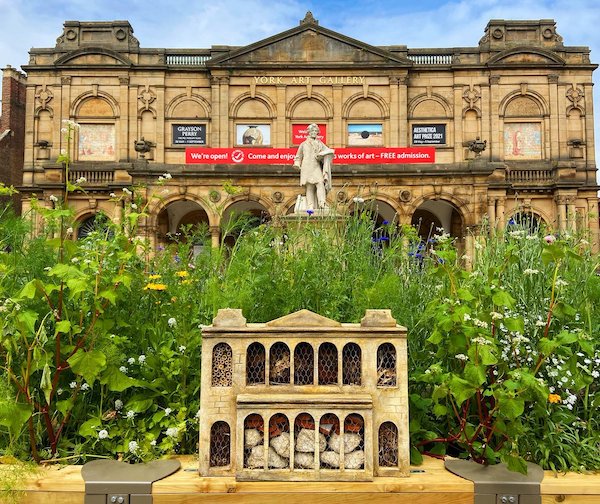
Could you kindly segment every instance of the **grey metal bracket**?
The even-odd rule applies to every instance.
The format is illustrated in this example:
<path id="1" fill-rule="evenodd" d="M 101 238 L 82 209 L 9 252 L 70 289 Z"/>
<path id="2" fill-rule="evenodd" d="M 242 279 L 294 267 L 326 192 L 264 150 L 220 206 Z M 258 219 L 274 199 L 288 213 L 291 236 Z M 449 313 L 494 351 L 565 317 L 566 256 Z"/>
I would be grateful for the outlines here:
<path id="1" fill-rule="evenodd" d="M 488 465 L 481 465 L 472 461 L 447 459 L 444 467 L 449 471 L 463 478 L 474 482 L 475 489 L 474 504 L 541 504 L 541 482 L 544 476 L 543 468 L 532 463 L 527 463 L 527 475 L 508 470 L 506 464 Z"/>
<path id="2" fill-rule="evenodd" d="M 152 486 L 153 482 L 160 480 L 179 470 L 182 464 L 177 460 L 160 460 L 151 462 L 147 464 L 129 464 L 112 460 L 96 460 L 83 465 L 81 473 L 85 483 L 85 504 L 152 504 Z"/>

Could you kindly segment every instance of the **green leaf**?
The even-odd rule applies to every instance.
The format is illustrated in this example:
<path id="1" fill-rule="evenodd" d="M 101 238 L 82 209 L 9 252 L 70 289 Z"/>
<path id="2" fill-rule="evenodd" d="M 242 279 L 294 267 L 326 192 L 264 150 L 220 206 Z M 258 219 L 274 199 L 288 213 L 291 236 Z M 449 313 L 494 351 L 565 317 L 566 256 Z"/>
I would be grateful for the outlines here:
<path id="1" fill-rule="evenodd" d="M 29 419 L 33 411 L 33 407 L 29 404 L 23 403 L 1 402 L 0 405 L 0 424 L 7 427 L 12 435 L 18 435 L 23 426 Z"/>
<path id="2" fill-rule="evenodd" d="M 34 279 L 27 283 L 22 289 L 18 296 L 20 298 L 34 299 L 37 289 L 37 280 Z"/>
<path id="3" fill-rule="evenodd" d="M 523 458 L 519 456 L 509 455 L 505 455 L 502 459 L 506 464 L 509 470 L 523 474 L 527 474 L 527 463 Z"/>
<path id="4" fill-rule="evenodd" d="M 416 447 L 412 446 L 411 445 L 410 452 L 410 461 L 411 465 L 421 465 L 423 462 L 423 456 Z"/>
<path id="5" fill-rule="evenodd" d="M 88 280 L 85 278 L 74 278 L 67 280 L 66 284 L 69 290 L 68 295 L 69 299 L 74 299 L 78 295 L 87 291 L 89 284 Z"/>
<path id="6" fill-rule="evenodd" d="M 139 385 L 137 381 L 123 373 L 115 366 L 109 366 L 102 374 L 100 378 L 100 383 L 107 386 L 110 391 L 121 392 L 133 386 Z"/>
<path id="7" fill-rule="evenodd" d="M 67 333 L 71 330 L 71 325 L 70 321 L 66 320 L 61 320 L 56 324 L 55 331 L 55 335 L 59 333 Z"/>
<path id="8" fill-rule="evenodd" d="M 26 329 L 31 333 L 35 333 L 35 324 L 39 315 L 35 312 L 30 310 L 26 310 L 18 314 L 17 320 L 25 325 Z"/>
<path id="9" fill-rule="evenodd" d="M 457 376 L 452 376 L 449 384 L 451 393 L 454 397 L 458 405 L 460 405 L 466 400 L 474 395 L 476 391 L 476 387 L 472 386 L 469 382 Z"/>
<path id="10" fill-rule="evenodd" d="M 437 345 L 441 343 L 442 339 L 442 335 L 441 332 L 436 329 L 427 340 L 428 342 L 434 344 L 432 345 Z"/>
<path id="11" fill-rule="evenodd" d="M 91 385 L 95 380 L 98 375 L 104 368 L 106 364 L 106 357 L 104 353 L 98 350 L 93 350 L 85 351 L 81 349 L 67 360 L 74 373 L 81 376 Z"/>
<path id="12" fill-rule="evenodd" d="M 475 299 L 475 298 L 470 291 L 464 288 L 460 288 L 457 290 L 457 294 L 458 298 L 464 301 L 471 301 Z"/>
<path id="13" fill-rule="evenodd" d="M 69 411 L 73 408 L 74 402 L 72 398 L 68 399 L 59 401 L 56 402 L 56 409 L 65 416 Z"/>
<path id="14" fill-rule="evenodd" d="M 106 299 L 113 305 L 117 304 L 116 303 L 116 294 L 115 290 L 111 290 L 107 289 L 100 292 L 99 292 L 98 296 L 102 298 Z"/>
<path id="15" fill-rule="evenodd" d="M 523 334 L 525 332 L 524 325 L 524 321 L 522 317 L 515 318 L 507 317 L 502 320 L 502 322 L 509 331 L 516 332 Z"/>
<path id="16" fill-rule="evenodd" d="M 66 281 L 76 278 L 80 278 L 85 277 L 85 274 L 76 267 L 68 264 L 62 263 L 57 263 L 48 273 L 49 276 L 53 276 Z"/>
<path id="17" fill-rule="evenodd" d="M 566 331 L 561 331 L 557 337 L 557 341 L 562 345 L 568 345 L 576 342 L 579 340 L 579 336 L 575 333 L 570 333 Z"/>
<path id="18" fill-rule="evenodd" d="M 139 393 L 126 403 L 124 410 L 131 410 L 137 413 L 141 413 L 144 412 L 154 404 L 154 398 L 147 398 Z"/>
<path id="19" fill-rule="evenodd" d="M 515 299 L 511 295 L 504 291 L 501 290 L 494 293 L 492 297 L 492 300 L 495 305 L 505 307 L 512 308 L 515 303 Z"/>
<path id="20" fill-rule="evenodd" d="M 51 372 L 49 365 L 46 363 L 43 369 L 40 385 L 40 389 L 44 392 L 44 396 L 47 404 L 50 404 L 50 398 L 52 389 L 52 385 Z"/>
<path id="21" fill-rule="evenodd" d="M 524 409 L 524 400 L 520 398 L 514 398 L 503 393 L 499 400 L 499 409 L 502 414 L 508 419 L 513 420 L 519 417 L 523 413 Z"/>
<path id="22" fill-rule="evenodd" d="M 483 384 L 486 380 L 486 368 L 481 365 L 475 365 L 469 361 L 465 367 L 463 372 L 466 380 L 473 386 L 478 387 Z"/>
<path id="23" fill-rule="evenodd" d="M 445 405 L 439 404 L 435 404 L 433 408 L 433 413 L 437 418 L 447 415 L 448 411 L 448 409 Z"/>
<path id="24" fill-rule="evenodd" d="M 89 437 L 97 435 L 96 430 L 101 424 L 101 418 L 91 418 L 82 424 L 79 429 L 79 434 L 84 437 Z"/>
<path id="25" fill-rule="evenodd" d="M 486 366 L 492 365 L 497 363 L 498 361 L 497 357 L 493 354 L 494 348 L 489 345 L 478 345 L 478 353 L 481 364 L 488 365 Z"/>
<path id="26" fill-rule="evenodd" d="M 556 262 L 563 258 L 565 254 L 562 248 L 559 244 L 554 243 L 545 247 L 542 251 L 542 261 L 546 266 L 552 262 Z"/>
<path id="27" fill-rule="evenodd" d="M 539 348 L 540 352 L 546 356 L 548 356 L 555 352 L 555 351 L 561 344 L 556 340 L 551 340 L 545 337 L 539 339 Z"/>

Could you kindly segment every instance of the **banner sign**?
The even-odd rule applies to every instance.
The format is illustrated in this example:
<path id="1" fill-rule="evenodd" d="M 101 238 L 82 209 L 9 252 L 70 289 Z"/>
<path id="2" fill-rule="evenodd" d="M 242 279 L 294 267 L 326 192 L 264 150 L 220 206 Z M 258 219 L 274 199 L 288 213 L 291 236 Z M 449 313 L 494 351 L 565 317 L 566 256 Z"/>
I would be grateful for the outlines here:
<path id="1" fill-rule="evenodd" d="M 414 124 L 412 127 L 412 145 L 444 145 L 446 142 L 446 124 Z"/>
<path id="2" fill-rule="evenodd" d="M 206 124 L 172 124 L 172 133 L 173 145 L 206 145 Z"/>
<path id="3" fill-rule="evenodd" d="M 309 124 L 308 123 L 304 124 L 296 124 L 292 125 L 292 144 L 297 145 L 301 144 L 308 136 L 308 132 L 307 128 Z M 326 124 L 318 124 L 319 128 L 319 133 L 316 137 L 324 143 L 326 143 Z"/>
<path id="4" fill-rule="evenodd" d="M 277 164 L 284 165 L 293 163 L 297 150 L 293 148 L 186 148 L 186 164 Z M 362 148 L 357 147 L 353 148 L 335 148 L 334 164 L 397 164 L 420 163 L 435 163 L 435 148 L 431 147 L 395 148 Z"/>

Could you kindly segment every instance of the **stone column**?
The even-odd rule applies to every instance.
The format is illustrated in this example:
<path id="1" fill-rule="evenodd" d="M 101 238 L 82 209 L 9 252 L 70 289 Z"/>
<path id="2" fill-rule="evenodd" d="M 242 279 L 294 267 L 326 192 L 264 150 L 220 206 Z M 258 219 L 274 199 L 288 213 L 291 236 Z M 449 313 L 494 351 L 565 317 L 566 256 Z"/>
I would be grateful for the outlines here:
<path id="1" fill-rule="evenodd" d="M 399 99 L 399 78 L 395 76 L 390 76 L 389 80 L 390 104 L 390 112 L 389 125 L 387 128 L 389 132 L 389 136 L 388 145 L 393 146 L 399 146 L 399 126 L 400 122 Z"/>
<path id="2" fill-rule="evenodd" d="M 129 155 L 130 145 L 134 142 L 130 142 L 129 129 L 129 77 L 119 77 L 119 83 L 120 87 L 119 91 L 119 111 L 120 115 L 119 119 L 118 148 L 118 154 L 117 161 L 124 162 L 129 160 Z M 137 113 L 132 118 L 135 122 L 137 119 Z"/>
<path id="3" fill-rule="evenodd" d="M 210 227 L 211 239 L 211 246 L 214 248 L 218 248 L 220 244 L 220 227 L 218 226 L 212 226 Z"/>
<path id="4" fill-rule="evenodd" d="M 220 143 L 219 147 L 230 147 L 229 108 L 229 77 L 220 77 L 219 96 L 220 101 L 219 106 L 219 114 L 223 120 L 220 125 Z"/>
<path id="5" fill-rule="evenodd" d="M 505 198 L 498 198 L 497 201 L 496 215 L 497 221 L 497 226 L 498 230 L 503 231 L 505 226 Z"/>
<path id="6" fill-rule="evenodd" d="M 504 158 L 502 148 L 504 143 L 500 141 L 502 134 L 502 129 L 503 123 L 502 118 L 499 118 L 500 92 L 499 88 L 500 76 L 491 76 L 489 80 L 490 84 L 490 102 L 488 111 L 490 115 L 486 117 L 491 117 L 490 141 L 488 142 L 490 159 L 495 160 Z"/>
<path id="7" fill-rule="evenodd" d="M 399 100 L 398 107 L 399 111 L 398 134 L 399 141 L 398 146 L 402 147 L 406 147 L 408 144 L 408 90 L 409 79 L 407 74 L 399 79 Z"/>
<path id="8" fill-rule="evenodd" d="M 565 198 L 561 196 L 556 198 L 557 205 L 558 223 L 559 232 L 564 232 L 567 228 L 567 211 L 566 207 Z"/>
<path id="9" fill-rule="evenodd" d="M 271 143 L 274 147 L 278 147 L 280 148 L 289 146 L 291 142 L 289 135 L 291 134 L 291 127 L 289 132 L 286 122 L 286 86 L 279 83 L 276 87 L 276 113 L 277 115 L 274 127 L 276 131 L 271 131 Z"/>
<path id="10" fill-rule="evenodd" d="M 488 207 L 488 215 L 490 231 L 494 232 L 496 225 L 496 216 L 495 207 L 496 203 L 495 198 L 489 197 L 487 201 Z"/>
<path id="11" fill-rule="evenodd" d="M 342 117 L 343 91 L 343 86 L 339 84 L 334 84 L 332 87 L 333 127 L 332 135 L 331 139 L 327 138 L 327 145 L 345 145 L 346 142 L 344 128 L 344 121 L 348 118 Z M 329 117 L 328 120 L 332 120 Z"/>
<path id="12" fill-rule="evenodd" d="M 464 85 L 455 83 L 453 87 L 454 93 L 454 130 L 453 134 L 454 138 L 454 163 L 463 161 L 463 142 L 464 138 L 463 129 L 463 119 L 462 108 L 463 100 L 462 98 Z"/>
<path id="13" fill-rule="evenodd" d="M 163 84 L 155 86 L 157 99 L 156 97 L 156 143 L 155 153 L 154 153 L 156 162 L 161 163 L 165 163 L 165 152 L 167 141 L 167 133 L 165 129 L 166 124 L 165 111 L 165 91 L 164 80 Z M 210 141 L 208 137 L 206 141 Z"/>
<path id="14" fill-rule="evenodd" d="M 559 107 L 558 100 L 558 74 L 549 74 L 548 79 L 549 107 L 550 127 L 549 131 L 550 135 L 549 141 L 550 147 L 549 159 L 556 159 L 560 158 L 559 131 L 559 124 L 561 108 L 564 115 L 564 107 Z"/>
<path id="15" fill-rule="evenodd" d="M 573 233 L 577 232 L 576 225 L 577 215 L 576 210 L 576 206 L 574 198 L 569 198 L 567 201 L 567 226 L 569 231 Z"/>
<path id="16" fill-rule="evenodd" d="M 221 147 L 220 142 L 220 138 L 221 122 L 224 121 L 228 122 L 228 115 L 224 117 L 220 117 L 219 97 L 219 78 L 212 75 L 210 79 L 211 85 L 211 108 L 212 112 L 211 117 L 211 147 Z"/>

